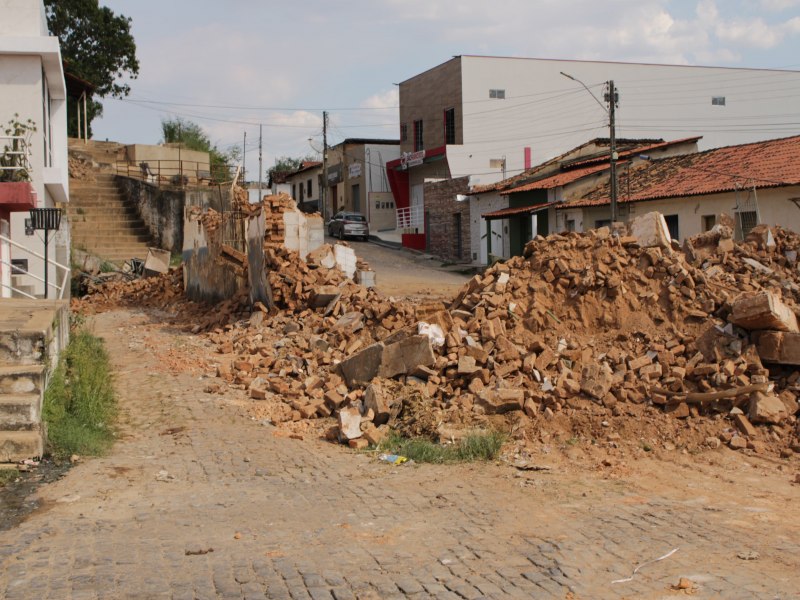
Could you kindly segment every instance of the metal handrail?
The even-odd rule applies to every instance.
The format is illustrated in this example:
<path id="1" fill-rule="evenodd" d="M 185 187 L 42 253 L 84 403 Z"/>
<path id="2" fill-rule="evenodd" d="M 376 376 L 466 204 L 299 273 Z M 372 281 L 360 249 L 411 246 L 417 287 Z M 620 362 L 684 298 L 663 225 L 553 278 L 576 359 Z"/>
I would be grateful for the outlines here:
<path id="1" fill-rule="evenodd" d="M 0 264 L 4 264 L 10 267 L 17 272 L 11 274 L 22 274 L 27 275 L 41 282 L 46 283 L 51 287 L 55 288 L 56 290 L 60 291 L 59 286 L 52 282 L 45 282 L 44 278 L 43 278 L 20 267 L 21 266 L 14 265 L 7 261 L 0 260 Z"/>
<path id="2" fill-rule="evenodd" d="M 47 282 L 50 286 L 55 287 L 59 295 L 59 299 L 63 298 L 69 276 L 71 269 L 57 262 L 58 261 L 48 259 L 49 263 L 64 271 L 64 276 L 60 287 L 51 282 Z M 17 248 L 24 251 L 33 256 L 40 259 L 46 260 L 44 256 L 5 236 L 0 233 L 0 241 L 4 241 Z M 43 281 L 43 279 L 31 273 L 25 271 L 24 273 L 41 281 Z M 13 268 L 19 271 L 23 271 L 17 266 L 13 266 Z"/>
<path id="3" fill-rule="evenodd" d="M 148 182 L 157 185 L 184 187 L 188 185 L 201 185 L 210 186 L 221 182 L 213 176 L 219 174 L 219 170 L 208 162 L 190 161 L 179 159 L 160 159 L 156 160 L 145 160 L 137 162 L 127 161 L 117 161 L 115 165 L 117 175 Z M 231 177 L 236 165 L 224 165 L 222 181 L 236 181 L 236 176 Z"/>

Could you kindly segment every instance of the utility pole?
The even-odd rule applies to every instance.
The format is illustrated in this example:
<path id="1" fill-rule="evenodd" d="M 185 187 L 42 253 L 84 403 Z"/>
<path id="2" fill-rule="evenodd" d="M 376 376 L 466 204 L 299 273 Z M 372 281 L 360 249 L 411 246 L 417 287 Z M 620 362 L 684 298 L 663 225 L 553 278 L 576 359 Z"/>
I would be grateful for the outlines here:
<path id="1" fill-rule="evenodd" d="M 606 101 L 608 105 L 610 137 L 610 195 L 611 219 L 612 223 L 618 221 L 618 186 L 616 168 L 617 158 L 615 128 L 615 110 L 618 99 L 617 94 L 613 80 L 608 80 L 608 91 L 606 97 Z"/>
<path id="2" fill-rule="evenodd" d="M 262 152 L 262 143 L 263 125 L 259 125 L 259 177 L 258 192 L 259 194 L 258 199 L 259 203 L 263 200 L 262 189 L 262 175 L 263 171 Z"/>
<path id="3" fill-rule="evenodd" d="M 242 152 L 242 167 L 243 181 L 245 186 L 247 185 L 246 174 L 246 131 L 245 129 L 244 134 Z"/>
<path id="4" fill-rule="evenodd" d="M 327 201 L 326 203 L 328 186 L 327 173 L 327 152 L 328 148 L 327 141 L 327 129 L 328 115 L 327 111 L 323 111 L 323 153 L 322 157 L 323 161 L 322 185 L 321 194 L 322 209 L 321 211 L 323 219 L 323 224 L 327 219 Z"/>
<path id="5" fill-rule="evenodd" d="M 580 84 L 607 113 L 609 117 L 610 153 L 610 193 L 611 223 L 616 222 L 618 218 L 617 196 L 618 192 L 617 186 L 616 165 L 618 157 L 616 150 L 615 119 L 615 111 L 618 100 L 618 93 L 612 79 L 606 82 L 608 89 L 605 95 L 605 100 L 609 107 L 604 106 L 600 101 L 582 81 L 562 71 L 560 74 Z"/>

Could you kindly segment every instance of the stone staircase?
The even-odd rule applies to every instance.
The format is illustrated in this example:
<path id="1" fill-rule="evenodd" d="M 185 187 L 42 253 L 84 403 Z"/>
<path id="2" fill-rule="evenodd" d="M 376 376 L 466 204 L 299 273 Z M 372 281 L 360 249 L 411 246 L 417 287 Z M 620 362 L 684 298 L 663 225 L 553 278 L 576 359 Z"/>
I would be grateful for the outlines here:
<path id="1" fill-rule="evenodd" d="M 67 301 L 55 300 L 31 300 L 1 299 L 0 304 L 0 463 L 16 462 L 43 456 L 46 433 L 41 418 L 44 393 L 51 372 L 57 366 L 60 353 L 68 344 L 69 324 L 69 306 Z"/>
<path id="2" fill-rule="evenodd" d="M 68 210 L 73 248 L 81 249 L 111 262 L 120 263 L 132 258 L 146 258 L 149 246 L 152 246 L 150 234 L 144 222 L 139 218 L 134 207 L 128 204 L 115 182 L 115 174 L 98 172 L 95 181 L 70 180 L 70 199 Z"/>

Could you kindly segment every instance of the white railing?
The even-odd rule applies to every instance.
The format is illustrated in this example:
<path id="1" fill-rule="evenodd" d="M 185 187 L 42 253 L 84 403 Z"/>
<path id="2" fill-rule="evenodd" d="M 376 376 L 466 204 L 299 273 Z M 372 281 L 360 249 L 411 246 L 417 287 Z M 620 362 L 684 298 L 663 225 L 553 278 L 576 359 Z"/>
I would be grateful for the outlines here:
<path id="1" fill-rule="evenodd" d="M 65 291 L 67 287 L 71 270 L 67 267 L 51 259 L 47 262 L 64 271 L 61 286 L 49 281 L 47 283 L 48 287 L 54 288 L 58 293 L 58 299 L 63 299 Z M 18 243 L 3 235 L 0 235 L 0 241 L 6 242 L 15 247 L 26 252 L 31 255 L 44 261 L 44 256 Z M 12 274 L 24 274 L 44 283 L 44 279 L 7 261 L 0 261 L 0 263 L 7 266 L 12 269 Z M 30 298 L 34 298 L 27 293 L 2 283 L 2 287 L 9 288 L 13 291 Z"/>
<path id="2" fill-rule="evenodd" d="M 400 208 L 397 209 L 397 226 L 399 229 L 418 228 L 424 228 L 424 205 L 415 205 L 410 207 Z"/>

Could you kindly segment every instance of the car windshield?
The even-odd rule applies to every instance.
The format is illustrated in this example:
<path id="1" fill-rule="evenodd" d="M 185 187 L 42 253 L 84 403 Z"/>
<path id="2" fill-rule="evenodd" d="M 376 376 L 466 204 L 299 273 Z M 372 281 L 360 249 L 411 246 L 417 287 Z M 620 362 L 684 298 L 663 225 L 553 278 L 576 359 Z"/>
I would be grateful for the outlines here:
<path id="1" fill-rule="evenodd" d="M 345 215 L 345 220 L 349 221 L 360 222 L 364 222 L 366 218 L 362 215 L 358 214 L 351 214 L 349 215 Z"/>

